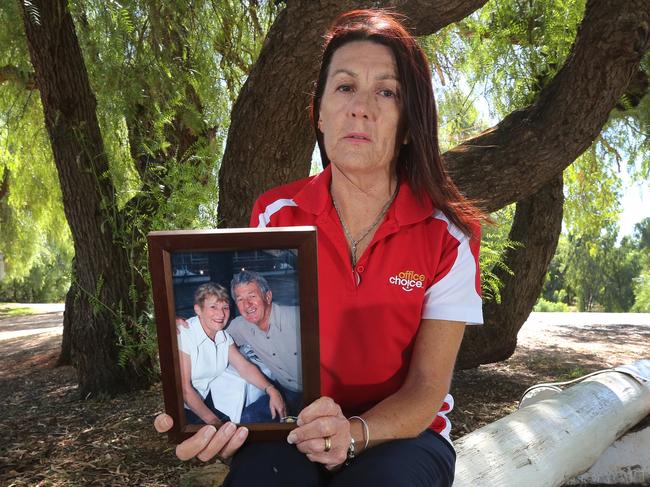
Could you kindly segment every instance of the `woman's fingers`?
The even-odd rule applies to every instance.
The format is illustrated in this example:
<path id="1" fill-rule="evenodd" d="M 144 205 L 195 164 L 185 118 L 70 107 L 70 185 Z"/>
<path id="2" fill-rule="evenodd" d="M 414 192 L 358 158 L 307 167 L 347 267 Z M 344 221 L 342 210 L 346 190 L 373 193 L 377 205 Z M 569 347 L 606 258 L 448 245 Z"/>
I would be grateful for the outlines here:
<path id="1" fill-rule="evenodd" d="M 233 455 L 244 442 L 248 435 L 248 430 L 244 427 L 237 428 L 235 424 L 231 422 L 227 422 L 221 426 L 218 430 L 212 425 L 205 426 L 190 438 L 177 445 L 176 452 L 177 457 L 181 460 L 186 460 L 195 457 L 202 461 L 208 461 L 216 456 L 226 459 Z"/>
<path id="2" fill-rule="evenodd" d="M 288 436 L 288 443 L 297 444 L 308 440 L 329 437 L 333 436 L 340 432 L 344 432 L 346 425 L 349 433 L 349 424 L 344 417 L 328 416 L 318 418 L 293 430 Z"/>
<path id="3" fill-rule="evenodd" d="M 154 427 L 159 433 L 163 433 L 168 431 L 172 428 L 173 424 L 173 419 L 168 414 L 162 413 L 157 415 L 154 421 Z"/>
<path id="4" fill-rule="evenodd" d="M 223 459 L 227 459 L 234 455 L 236 452 L 242 445 L 245 441 L 248 435 L 249 430 L 245 427 L 239 427 L 226 445 L 221 451 L 220 455 Z"/>
<path id="5" fill-rule="evenodd" d="M 297 449 L 306 454 L 310 461 L 321 463 L 331 470 L 345 461 L 347 457 L 347 452 L 350 442 L 350 423 L 343 415 L 340 407 L 330 398 L 323 397 L 319 399 L 301 411 L 298 422 L 299 427 L 293 430 L 288 436 L 287 441 L 296 445 Z"/>
<path id="6" fill-rule="evenodd" d="M 224 448 L 233 437 L 235 435 L 237 427 L 233 422 L 227 422 L 220 427 L 201 451 L 196 455 L 198 459 L 205 462 L 211 459 L 216 455 L 222 456 L 221 453 Z"/>
<path id="7" fill-rule="evenodd" d="M 327 467 L 333 467 L 341 464 L 346 461 L 349 444 L 349 435 L 347 438 L 343 435 L 336 435 L 328 438 L 330 442 L 326 443 L 327 439 L 323 438 L 314 439 L 299 443 L 296 446 L 298 450 L 306 454 L 310 461 L 321 463 Z M 330 446 L 330 450 L 326 451 L 326 446 Z"/>
<path id="8" fill-rule="evenodd" d="M 332 399 L 328 397 L 321 397 L 303 409 L 299 414 L 297 422 L 298 426 L 308 423 L 321 416 L 343 416 L 340 406 Z"/>
<path id="9" fill-rule="evenodd" d="M 213 425 L 206 425 L 191 437 L 176 446 L 176 456 L 181 460 L 187 460 L 196 456 L 206 448 L 216 434 L 217 430 Z"/>

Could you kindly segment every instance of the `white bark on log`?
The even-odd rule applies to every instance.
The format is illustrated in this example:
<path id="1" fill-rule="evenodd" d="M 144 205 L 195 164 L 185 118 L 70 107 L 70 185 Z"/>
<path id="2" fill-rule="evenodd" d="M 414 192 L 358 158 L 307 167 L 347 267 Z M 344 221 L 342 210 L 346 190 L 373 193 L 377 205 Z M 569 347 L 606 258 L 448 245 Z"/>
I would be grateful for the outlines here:
<path id="1" fill-rule="evenodd" d="M 614 441 L 650 413 L 650 382 L 643 383 L 627 375 L 613 371 L 591 377 L 553 397 L 531 405 L 463 437 L 454 444 L 458 455 L 455 487 L 489 486 L 494 487 L 555 487 L 586 471 Z M 625 367 L 643 377 L 650 377 L 650 360 L 641 360 Z"/>
<path id="2" fill-rule="evenodd" d="M 626 434 L 607 449 L 594 465 L 586 472 L 566 483 L 567 486 L 580 485 L 611 485 L 615 486 L 626 485 L 646 486 L 650 485 L 650 425 L 644 429 Z"/>

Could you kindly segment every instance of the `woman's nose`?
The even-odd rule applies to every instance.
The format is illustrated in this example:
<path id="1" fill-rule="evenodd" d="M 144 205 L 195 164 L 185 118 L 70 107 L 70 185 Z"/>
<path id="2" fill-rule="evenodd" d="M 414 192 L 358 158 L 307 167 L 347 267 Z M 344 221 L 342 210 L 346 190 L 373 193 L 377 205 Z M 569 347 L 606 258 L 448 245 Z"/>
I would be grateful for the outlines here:
<path id="1" fill-rule="evenodd" d="M 350 115 L 355 118 L 362 117 L 368 119 L 371 113 L 372 109 L 371 105 L 372 103 L 371 97 L 366 93 L 361 92 L 357 92 L 351 101 L 350 108 Z"/>

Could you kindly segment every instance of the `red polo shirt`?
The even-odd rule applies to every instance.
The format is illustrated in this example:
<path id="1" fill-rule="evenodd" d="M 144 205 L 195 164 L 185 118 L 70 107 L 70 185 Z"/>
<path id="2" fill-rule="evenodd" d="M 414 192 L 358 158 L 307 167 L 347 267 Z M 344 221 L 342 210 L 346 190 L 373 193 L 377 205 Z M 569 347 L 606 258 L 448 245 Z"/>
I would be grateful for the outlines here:
<path id="1" fill-rule="evenodd" d="M 348 245 L 330 195 L 331 165 L 322 172 L 318 175 L 272 189 L 261 196 L 253 208 L 250 226 L 263 227 L 314 225 L 318 232 L 318 254 L 320 329 L 321 393 L 337 401 L 346 415 L 361 414 L 400 388 L 407 374 L 415 338 L 422 318 L 482 323 L 482 315 L 478 263 L 478 239 L 469 239 L 426 199 L 418 200 L 407 183 L 402 182 L 396 197 L 368 247 L 352 270 Z M 451 426 L 446 416 L 453 406 L 453 399 L 449 394 L 431 428 L 447 437 Z"/>

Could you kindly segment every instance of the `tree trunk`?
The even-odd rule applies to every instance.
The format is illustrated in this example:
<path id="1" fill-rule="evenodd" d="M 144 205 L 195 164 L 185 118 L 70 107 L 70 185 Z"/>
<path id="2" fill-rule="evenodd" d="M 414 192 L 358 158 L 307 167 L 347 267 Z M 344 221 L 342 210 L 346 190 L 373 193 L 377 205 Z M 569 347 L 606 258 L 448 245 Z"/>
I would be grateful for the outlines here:
<path id="1" fill-rule="evenodd" d="M 354 8 L 368 8 L 368 2 L 344 0 L 303 0 L 290 2 L 278 16 L 270 30 L 257 61 L 241 91 L 233 108 L 226 149 L 219 173 L 219 219 L 224 227 L 247 226 L 251 209 L 256 197 L 267 189 L 308 175 L 315 141 L 307 109 L 317 72 L 324 32 L 338 14 Z M 398 2 L 374 2 L 379 6 L 397 5 L 410 17 L 409 24 L 421 35 L 428 34 L 466 16 L 484 4 L 486 0 L 444 1 L 407 0 Z M 274 88 L 288 96 L 268 96 Z"/>
<path id="2" fill-rule="evenodd" d="M 61 350 L 56 365 L 57 367 L 61 366 L 74 365 L 72 350 L 72 328 L 74 324 L 76 315 L 79 315 L 75 311 L 75 305 L 78 294 L 77 288 L 73 280 L 66 295 L 63 322 L 63 328 Z M 76 276 L 76 259 L 73 258 L 71 269 L 72 276 Z"/>
<path id="3" fill-rule="evenodd" d="M 564 202 L 562 175 L 560 174 L 535 194 L 517 203 L 515 215 L 509 236 L 510 240 L 517 242 L 522 245 L 506 251 L 504 263 L 514 274 L 499 270 L 494 272 L 503 285 L 501 292 L 501 302 L 490 301 L 484 304 L 484 326 L 467 327 L 458 358 L 458 367 L 463 369 L 507 359 L 513 354 L 516 346 L 518 332 L 530 313 L 541 292 L 546 272 L 556 249 L 561 229 Z"/>
<path id="4" fill-rule="evenodd" d="M 153 364 L 150 357 L 137 357 L 122 366 L 118 365 L 119 353 L 115 325 L 124 321 L 127 332 L 134 333 L 131 316 L 138 316 L 138 311 L 128 301 L 130 287 L 139 283 L 131 281 L 130 263 L 125 250 L 118 242 L 125 234 L 116 210 L 115 191 L 109 176 L 108 164 L 96 116 L 96 105 L 66 0 L 34 0 L 29 2 L 19 1 L 32 64 L 34 68 L 63 197 L 64 209 L 75 244 L 76 273 L 73 277 L 79 293 L 72 317 L 74 324 L 71 331 L 72 344 L 71 351 L 76 363 L 81 395 L 112 393 L 149 386 Z M 137 335 L 120 339 L 139 340 Z"/>

